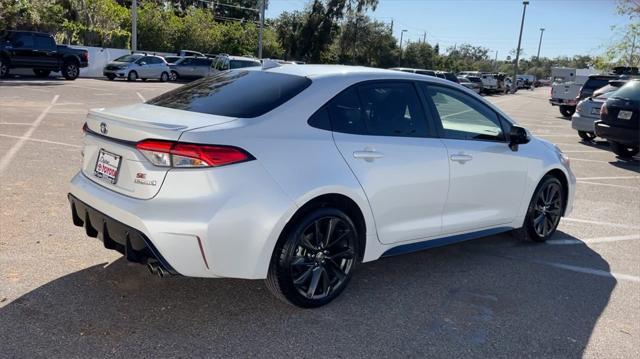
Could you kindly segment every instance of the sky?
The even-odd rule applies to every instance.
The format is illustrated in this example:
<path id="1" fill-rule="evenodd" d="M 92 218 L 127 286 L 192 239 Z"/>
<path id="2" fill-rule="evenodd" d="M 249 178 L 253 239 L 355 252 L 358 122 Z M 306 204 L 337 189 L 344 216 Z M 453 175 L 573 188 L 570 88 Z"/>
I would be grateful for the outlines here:
<path id="1" fill-rule="evenodd" d="M 440 43 L 441 50 L 462 43 L 483 46 L 490 49 L 493 57 L 498 50 L 498 59 L 504 60 L 517 45 L 523 6 L 521 0 L 380 0 L 376 10 L 367 12 L 372 18 L 389 23 L 394 20 L 394 34 L 399 40 L 401 30 L 407 30 L 403 36 L 403 43 L 421 40 L 426 32 L 427 43 Z M 545 28 L 540 54 L 541 57 L 584 55 L 596 55 L 602 53 L 606 45 L 616 37 L 611 25 L 623 26 L 631 21 L 626 17 L 616 14 L 615 0 L 531 0 L 527 7 L 521 47 L 526 58 L 536 55 L 540 36 L 540 28 Z M 266 12 L 266 18 L 276 18 L 284 11 L 302 10 L 310 0 L 269 0 L 269 6 Z"/>

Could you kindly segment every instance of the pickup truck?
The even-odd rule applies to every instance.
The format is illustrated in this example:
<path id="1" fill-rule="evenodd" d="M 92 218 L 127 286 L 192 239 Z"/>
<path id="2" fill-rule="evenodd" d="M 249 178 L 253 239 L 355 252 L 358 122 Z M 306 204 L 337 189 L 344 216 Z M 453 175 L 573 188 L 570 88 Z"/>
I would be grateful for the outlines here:
<path id="1" fill-rule="evenodd" d="M 64 45 L 57 45 L 52 35 L 45 33 L 25 31 L 9 31 L 0 35 L 0 78 L 8 77 L 11 68 L 31 68 L 36 76 L 41 77 L 48 77 L 50 73 L 60 71 L 66 80 L 75 80 L 78 76 L 81 68 L 88 66 L 88 51 L 84 50 L 71 48 Z"/>

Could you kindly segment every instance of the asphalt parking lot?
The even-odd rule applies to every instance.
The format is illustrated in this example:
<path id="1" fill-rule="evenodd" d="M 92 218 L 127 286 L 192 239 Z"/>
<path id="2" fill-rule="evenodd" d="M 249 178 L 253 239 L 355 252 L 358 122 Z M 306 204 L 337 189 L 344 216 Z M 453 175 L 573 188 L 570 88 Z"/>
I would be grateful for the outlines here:
<path id="1" fill-rule="evenodd" d="M 328 306 L 310 311 L 288 306 L 271 296 L 262 281 L 173 277 L 161 279 L 150 275 L 146 267 L 129 263 L 72 224 L 66 196 L 69 179 L 79 170 L 83 120 L 88 109 L 141 102 L 180 85 L 176 83 L 107 81 L 93 78 L 70 81 L 25 79 L 0 80 L 0 357 L 295 357 L 367 358 L 372 357 L 543 357 L 640 358 L 640 160 L 622 161 L 610 152 L 605 142 L 582 143 L 567 119 L 547 103 L 549 87 L 488 98 L 537 135 L 553 141 L 571 157 L 571 165 L 578 180 L 574 212 L 562 221 L 555 238 L 545 244 L 526 243 L 505 234 L 361 265 L 345 293 Z"/>

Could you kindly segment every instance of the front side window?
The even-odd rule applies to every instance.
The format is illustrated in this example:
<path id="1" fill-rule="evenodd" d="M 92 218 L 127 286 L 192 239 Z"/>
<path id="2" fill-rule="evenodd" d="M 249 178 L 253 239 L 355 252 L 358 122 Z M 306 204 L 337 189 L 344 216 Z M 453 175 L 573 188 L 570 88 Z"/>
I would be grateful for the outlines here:
<path id="1" fill-rule="evenodd" d="M 141 58 L 141 56 L 139 55 L 124 55 L 114 60 L 116 62 L 125 62 L 130 63 L 135 61 Z"/>
<path id="2" fill-rule="evenodd" d="M 41 36 L 35 36 L 35 48 L 45 50 L 50 50 L 48 51 L 55 50 L 56 48 L 55 42 L 51 37 Z"/>
<path id="3" fill-rule="evenodd" d="M 218 73 L 214 76 L 206 77 L 183 86 L 159 96 L 147 102 L 148 104 L 193 112 L 232 117 L 249 118 L 260 116 L 283 104 L 301 92 L 311 84 L 311 80 L 305 77 L 300 76 L 258 71 L 232 70 Z"/>
<path id="4" fill-rule="evenodd" d="M 474 140 L 504 141 L 505 138 L 498 115 L 490 108 L 473 98 L 459 91 L 446 87 L 431 85 L 427 86 L 423 85 L 426 89 L 428 99 L 431 100 L 438 114 L 442 128 L 444 137 L 451 139 Z"/>

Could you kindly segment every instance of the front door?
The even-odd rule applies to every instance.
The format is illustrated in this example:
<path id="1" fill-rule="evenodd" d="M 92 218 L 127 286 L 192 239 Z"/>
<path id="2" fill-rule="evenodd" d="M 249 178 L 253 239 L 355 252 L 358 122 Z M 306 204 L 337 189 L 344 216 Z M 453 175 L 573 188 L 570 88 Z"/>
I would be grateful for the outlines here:
<path id="1" fill-rule="evenodd" d="M 451 174 L 449 193 L 443 216 L 443 233 L 451 234 L 510 224 L 518 213 L 524 193 L 529 161 L 510 149 L 505 137 L 511 125 L 488 106 L 472 96 L 452 87 L 431 85 L 422 85 L 425 90 L 426 97 L 433 110 L 436 122 L 448 152 Z"/>
<path id="2" fill-rule="evenodd" d="M 449 166 L 446 149 L 429 126 L 425 112 L 413 82 L 405 81 L 366 82 L 343 91 L 326 106 L 331 122 L 337 147 L 360 183 L 369 201 L 374 217 L 379 238 L 382 243 L 394 243 L 426 238 L 439 235 L 442 227 L 442 215 L 449 184 Z"/>

